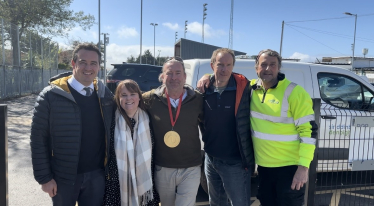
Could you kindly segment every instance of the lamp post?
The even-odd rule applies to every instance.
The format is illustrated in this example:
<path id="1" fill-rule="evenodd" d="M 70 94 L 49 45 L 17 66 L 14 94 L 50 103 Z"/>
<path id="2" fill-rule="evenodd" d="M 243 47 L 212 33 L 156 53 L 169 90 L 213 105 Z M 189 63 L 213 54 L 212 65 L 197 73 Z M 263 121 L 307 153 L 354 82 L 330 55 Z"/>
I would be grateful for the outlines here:
<path id="1" fill-rule="evenodd" d="M 184 38 L 186 38 L 187 28 L 187 21 L 188 23 L 187 19 L 185 22 L 185 27 Z"/>
<path id="2" fill-rule="evenodd" d="M 155 27 L 159 25 L 156 23 L 151 23 L 150 26 L 151 24 L 154 28 L 154 54 L 153 52 L 154 58 L 155 56 Z M 155 58 L 154 59 L 154 66 L 155 64 Z"/>
<path id="3" fill-rule="evenodd" d="M 100 9 L 100 0 L 98 0 L 98 45 L 100 45 L 101 44 L 100 39 L 101 32 L 100 29 L 100 12 L 101 14 Z M 100 48 L 99 49 L 100 51 Z"/>
<path id="4" fill-rule="evenodd" d="M 357 14 L 353 14 L 348 12 L 345 12 L 344 14 L 352 16 L 355 16 L 355 21 L 354 36 L 354 40 L 352 48 L 352 54 L 351 67 L 352 72 L 354 69 L 354 58 L 355 44 L 356 32 L 357 18 Z"/>
<path id="5" fill-rule="evenodd" d="M 207 13 L 205 11 L 207 10 L 206 6 L 209 4 L 205 3 L 203 5 L 203 17 L 202 32 L 202 43 L 204 43 L 204 22 L 206 18 Z"/>
<path id="6" fill-rule="evenodd" d="M 161 65 L 160 62 L 160 54 L 161 50 L 158 50 L 159 54 L 158 55 L 158 64 Z"/>
<path id="7" fill-rule="evenodd" d="M 140 26 L 140 64 L 142 64 L 142 12 L 143 4 L 143 0 L 141 0 L 141 11 Z"/>
<path id="8" fill-rule="evenodd" d="M 106 70 L 107 72 L 106 67 L 106 47 L 109 43 L 109 37 L 106 36 L 110 34 L 106 33 L 102 33 L 103 36 L 104 34 L 104 63 L 103 76 L 104 84 L 105 86 L 107 82 L 106 81 L 106 75 L 107 73 Z"/>
<path id="9" fill-rule="evenodd" d="M 100 27 L 101 20 L 100 18 L 101 12 L 100 10 L 101 4 L 100 0 L 98 0 L 98 41 L 97 46 L 100 51 L 101 51 L 101 26 Z M 100 77 L 100 75 L 102 79 L 103 77 L 103 73 L 101 73 L 99 72 L 98 76 Z"/>

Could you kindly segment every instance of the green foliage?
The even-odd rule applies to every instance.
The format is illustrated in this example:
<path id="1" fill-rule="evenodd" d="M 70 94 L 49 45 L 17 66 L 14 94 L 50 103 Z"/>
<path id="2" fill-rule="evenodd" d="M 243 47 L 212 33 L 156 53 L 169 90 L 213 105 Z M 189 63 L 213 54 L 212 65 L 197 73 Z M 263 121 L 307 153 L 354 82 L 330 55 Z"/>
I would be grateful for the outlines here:
<path id="1" fill-rule="evenodd" d="M 156 59 L 149 50 L 146 50 L 142 56 L 142 64 L 149 64 L 153 65 L 154 59 L 155 59 L 155 63 L 157 65 L 163 65 L 163 64 L 166 60 L 169 57 L 157 57 Z M 132 56 L 128 57 L 126 62 L 129 63 L 140 63 L 140 58 L 138 57 L 135 58 L 135 57 L 131 55 Z"/>
<path id="2" fill-rule="evenodd" d="M 137 62 L 136 61 L 135 57 L 131 55 L 132 56 L 128 57 L 126 62 L 129 63 L 139 63 Z"/>
<path id="3" fill-rule="evenodd" d="M 149 50 L 146 50 L 142 56 L 142 64 L 153 64 L 153 62 L 154 58 Z M 139 57 L 135 58 L 135 57 L 131 55 L 132 56 L 128 57 L 126 62 L 129 63 L 140 63 L 140 59 Z M 162 66 L 168 57 L 157 57 L 155 63 L 157 64 L 155 65 L 160 65 Z"/>
<path id="4" fill-rule="evenodd" d="M 154 60 L 154 58 L 150 51 L 149 50 L 145 50 L 147 51 L 144 51 L 144 55 L 142 55 L 142 64 L 153 64 Z M 140 58 L 136 58 L 138 59 L 135 61 L 140 62 Z M 157 65 L 157 62 L 156 63 Z"/>
<path id="5" fill-rule="evenodd" d="M 93 25 L 95 20 L 93 15 L 85 15 L 82 11 L 76 12 L 68 9 L 73 0 L 0 0 L 0 17 L 11 23 L 9 26 L 5 26 L 6 33 L 5 40 L 11 40 L 12 47 L 13 65 L 19 65 L 19 55 L 18 44 L 21 44 L 16 40 L 18 39 L 22 40 L 23 36 L 33 41 L 39 39 L 41 35 L 48 35 L 47 42 L 53 36 L 67 36 L 67 31 L 69 31 L 78 25 L 84 30 L 88 29 Z M 39 35 L 34 35 L 30 37 L 24 35 L 27 31 L 36 31 Z M 34 49 L 32 56 L 41 53 L 41 49 Z M 43 47 L 43 50 L 47 50 L 50 53 L 57 53 L 57 51 L 53 51 L 48 47 Z M 25 48 L 21 45 L 21 52 L 25 50 L 29 51 L 31 49 Z M 46 63 L 43 58 L 40 63 L 44 65 Z M 21 66 L 22 64 L 22 58 L 26 60 L 26 56 L 21 57 Z M 47 54 L 44 51 L 43 54 Z"/>
<path id="6" fill-rule="evenodd" d="M 71 65 L 69 64 L 59 63 L 58 66 L 59 71 L 60 69 L 63 70 L 72 69 Z"/>
<path id="7" fill-rule="evenodd" d="M 161 67 L 164 63 L 169 57 L 159 57 L 158 60 L 158 65 L 161 65 Z"/>
<path id="8" fill-rule="evenodd" d="M 28 28 L 36 30 L 40 33 L 52 36 L 66 36 L 68 31 L 75 27 L 77 24 L 84 30 L 89 29 L 93 24 L 95 20 L 94 15 L 85 15 L 82 11 L 76 12 L 68 9 L 73 0 L 4 0 L 0 2 L 0 16 L 20 28 L 20 35 L 23 33 L 24 29 Z"/>

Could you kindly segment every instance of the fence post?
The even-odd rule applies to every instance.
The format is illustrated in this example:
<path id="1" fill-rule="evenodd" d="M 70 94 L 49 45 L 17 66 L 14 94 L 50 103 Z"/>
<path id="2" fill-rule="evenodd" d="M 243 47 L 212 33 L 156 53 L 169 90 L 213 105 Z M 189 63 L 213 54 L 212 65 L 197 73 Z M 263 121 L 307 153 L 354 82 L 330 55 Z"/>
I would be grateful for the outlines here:
<path id="1" fill-rule="evenodd" d="M 21 88 L 21 79 L 22 81 L 21 74 L 21 62 L 20 47 L 19 29 L 17 25 L 16 30 L 17 28 L 16 32 L 17 30 L 17 39 L 18 55 L 18 69 L 19 67 L 18 73 L 19 89 L 19 95 L 20 97 L 22 93 Z"/>
<path id="2" fill-rule="evenodd" d="M 57 59 L 56 64 L 57 74 L 56 75 L 60 74 L 59 73 L 58 69 L 59 70 L 58 66 L 59 62 L 59 46 L 57 42 L 57 46 L 56 59 L 57 57 L 56 61 Z"/>
<path id="3" fill-rule="evenodd" d="M 48 45 L 49 50 L 48 53 L 49 51 L 48 56 L 48 64 L 49 68 L 50 78 L 49 78 L 50 80 L 52 76 L 51 69 L 51 48 L 50 50 L 51 44 L 51 40 L 49 40 L 49 44 Z"/>
<path id="4" fill-rule="evenodd" d="M 8 152 L 8 145 L 7 124 L 7 105 L 1 104 L 0 105 L 0 205 L 4 206 L 8 206 L 8 155 L 7 150 Z"/>
<path id="5" fill-rule="evenodd" d="M 41 60 L 42 58 L 41 65 L 41 72 L 42 80 L 41 85 L 42 83 L 41 88 L 45 87 L 44 86 L 44 74 L 43 70 L 44 64 L 43 49 L 43 39 L 41 36 Z"/>
<path id="6" fill-rule="evenodd" d="M 3 84 L 2 97 L 5 97 L 6 95 L 6 78 L 5 61 L 5 49 L 4 32 L 4 21 L 2 17 L 1 19 L 2 23 L 1 23 L 2 39 L 2 57 L 3 73 Z"/>
<path id="7" fill-rule="evenodd" d="M 314 206 L 315 195 L 317 176 L 318 156 L 318 144 L 320 123 L 320 115 L 321 99 L 312 99 L 313 101 L 313 108 L 315 115 L 315 123 L 317 124 L 318 128 L 316 140 L 316 147 L 313 160 L 310 165 L 309 170 L 309 176 L 308 181 L 306 187 L 304 202 L 305 202 L 304 206 Z"/>
<path id="8" fill-rule="evenodd" d="M 33 73 L 33 62 L 32 57 L 33 59 L 32 47 L 32 43 L 31 38 L 32 32 L 29 32 L 29 40 L 30 56 L 30 70 L 31 86 L 31 91 L 33 94 L 34 90 L 34 80 L 33 76 L 34 78 Z"/>

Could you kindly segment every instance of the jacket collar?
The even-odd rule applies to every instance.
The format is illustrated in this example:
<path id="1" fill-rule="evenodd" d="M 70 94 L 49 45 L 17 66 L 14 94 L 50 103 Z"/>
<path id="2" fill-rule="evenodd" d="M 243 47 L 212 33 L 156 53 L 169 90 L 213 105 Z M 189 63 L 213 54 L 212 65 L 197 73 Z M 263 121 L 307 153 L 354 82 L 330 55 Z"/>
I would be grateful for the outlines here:
<path id="1" fill-rule="evenodd" d="M 262 81 L 259 77 L 252 86 L 251 86 L 253 90 L 264 89 L 262 82 Z M 275 89 L 273 88 L 276 88 L 278 85 L 279 81 L 281 81 L 285 79 L 285 74 L 280 72 L 279 72 L 277 77 L 278 81 L 276 84 L 269 88 Z"/>
<path id="2" fill-rule="evenodd" d="M 164 84 L 162 85 L 157 88 L 156 88 L 154 93 L 158 96 L 162 97 L 162 96 L 166 98 L 166 96 L 164 92 L 164 91 L 166 87 Z M 187 92 L 187 96 L 191 96 L 195 95 L 195 92 L 191 86 L 187 84 L 186 84 L 182 87 L 184 87 L 184 90 L 185 88 Z"/>
<path id="3" fill-rule="evenodd" d="M 66 72 L 57 75 L 51 78 L 49 82 L 50 85 L 55 87 L 62 91 L 67 93 L 71 93 L 69 88 L 68 85 L 68 79 L 72 76 L 72 72 Z M 97 92 L 98 96 L 101 98 L 103 98 L 105 94 L 105 86 L 100 80 L 99 82 L 97 78 L 95 78 L 93 82 L 94 87 Z"/>
<path id="4" fill-rule="evenodd" d="M 154 94 L 158 96 L 165 104 L 166 102 L 166 96 L 164 92 L 166 87 L 164 84 L 160 86 L 156 89 L 155 88 Z M 182 101 L 184 102 L 188 100 L 194 96 L 195 96 L 196 92 L 194 90 L 190 85 L 186 84 L 184 85 L 184 89 L 186 89 L 187 93 L 187 97 Z"/>
<path id="5" fill-rule="evenodd" d="M 238 88 L 235 87 L 237 86 L 236 83 L 235 79 L 233 75 L 234 74 L 231 74 L 228 84 L 226 86 L 225 91 L 234 91 Z M 214 93 L 215 88 L 213 84 L 215 81 L 215 77 L 213 74 L 210 78 L 210 83 L 208 88 L 206 92 L 206 94 L 209 94 L 207 95 Z"/>

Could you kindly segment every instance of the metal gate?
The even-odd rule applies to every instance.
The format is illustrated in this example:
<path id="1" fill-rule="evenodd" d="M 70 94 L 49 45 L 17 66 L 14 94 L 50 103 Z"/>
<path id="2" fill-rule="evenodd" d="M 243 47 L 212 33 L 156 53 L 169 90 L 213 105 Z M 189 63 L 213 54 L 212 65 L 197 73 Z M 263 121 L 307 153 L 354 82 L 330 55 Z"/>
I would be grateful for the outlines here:
<path id="1" fill-rule="evenodd" d="M 374 112 L 367 108 L 362 108 L 362 105 L 356 106 L 362 109 L 345 109 L 343 104 L 339 108 L 326 103 L 320 103 L 322 100 L 314 100 L 314 107 L 316 114 L 316 118 L 319 125 L 319 134 L 316 151 L 315 158 L 310 167 L 310 176 L 307 195 L 307 205 L 324 206 L 348 206 L 359 205 L 365 206 L 374 205 L 374 152 L 373 148 L 374 144 Z"/>

